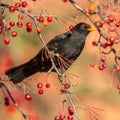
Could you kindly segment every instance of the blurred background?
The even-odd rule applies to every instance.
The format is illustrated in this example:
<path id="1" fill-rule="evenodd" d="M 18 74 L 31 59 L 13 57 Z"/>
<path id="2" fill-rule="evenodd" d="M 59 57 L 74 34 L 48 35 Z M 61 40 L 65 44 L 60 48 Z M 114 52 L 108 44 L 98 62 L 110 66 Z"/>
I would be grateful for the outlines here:
<path id="1" fill-rule="evenodd" d="M 83 106 L 84 105 L 91 106 L 95 106 L 95 111 L 98 115 L 98 119 L 103 120 L 120 120 L 120 114 L 119 116 L 120 108 L 120 96 L 118 91 L 115 86 L 116 81 L 112 78 L 113 63 L 112 56 L 107 56 L 107 69 L 101 71 L 98 69 L 99 57 L 100 57 L 98 48 L 92 46 L 92 41 L 96 40 L 98 36 L 97 30 L 88 35 L 85 47 L 81 55 L 66 73 L 67 73 L 68 77 L 66 78 L 70 81 L 72 88 L 71 86 L 70 90 L 75 95 L 71 98 L 77 102 L 75 104 Z M 5 82 L 10 91 L 17 102 L 24 112 L 28 114 L 32 120 L 53 120 L 55 116 L 63 112 L 62 102 L 65 98 L 65 96 L 60 94 L 59 90 L 61 86 L 58 79 L 56 74 L 52 73 L 47 77 L 47 81 L 50 83 L 51 87 L 49 88 L 44 88 L 44 95 L 38 95 L 37 82 L 44 82 L 46 75 L 45 73 L 38 73 L 23 81 L 24 85 L 14 85 L 9 82 Z M 13 21 L 17 22 L 18 21 L 22 21 L 25 25 L 21 28 L 14 27 L 12 30 L 16 30 L 18 34 L 16 37 L 11 37 L 11 33 L 9 30 L 7 33 L 8 38 L 10 39 L 10 45 L 5 45 L 3 41 L 5 37 L 5 35 L 0 34 L 0 75 L 3 76 L 6 69 L 26 62 L 36 55 L 41 48 L 43 47 L 42 43 L 37 35 L 34 24 L 33 22 L 33 30 L 29 33 L 26 31 L 25 24 L 28 21 L 34 22 L 24 15 L 17 12 L 11 14 L 6 8 L 5 13 L 5 18 L 6 22 Z M 68 26 L 76 24 L 83 21 L 88 23 L 92 25 L 89 20 L 78 11 L 68 2 L 64 2 L 61 0 L 35 0 L 37 1 L 27 0 L 28 5 L 25 9 L 33 14 L 41 15 L 52 15 L 56 16 L 60 20 L 56 21 L 55 19 L 45 27 L 41 22 L 40 26 L 42 31 L 42 36 L 46 44 L 50 40 L 56 35 L 64 32 L 68 30 Z M 19 112 L 15 107 L 11 100 L 9 106 L 4 106 L 4 98 L 2 90 L 0 96 L 0 120 L 24 120 Z M 88 112 L 84 111 L 85 110 L 80 109 L 78 113 L 79 113 L 81 120 L 88 120 L 89 116 Z M 76 0 L 76 2 L 84 8 L 88 8 L 89 4 L 87 0 L 83 1 Z M 32 96 L 32 101 L 27 101 L 24 99 L 25 91 L 29 92 Z M 0 0 L 3 2 L 12 5 L 17 1 L 12 0 L 8 2 L 7 0 Z M 95 63 L 95 67 L 90 67 L 90 63 Z M 22 16 L 25 18 L 21 19 L 17 16 Z"/>

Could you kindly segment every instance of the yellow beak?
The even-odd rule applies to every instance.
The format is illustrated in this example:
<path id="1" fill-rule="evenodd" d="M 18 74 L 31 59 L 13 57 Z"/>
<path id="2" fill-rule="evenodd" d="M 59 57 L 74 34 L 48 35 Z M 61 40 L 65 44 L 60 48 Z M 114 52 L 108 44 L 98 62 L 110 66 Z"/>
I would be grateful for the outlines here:
<path id="1" fill-rule="evenodd" d="M 91 27 L 91 28 L 86 29 L 89 31 L 95 31 L 97 29 L 95 27 Z"/>

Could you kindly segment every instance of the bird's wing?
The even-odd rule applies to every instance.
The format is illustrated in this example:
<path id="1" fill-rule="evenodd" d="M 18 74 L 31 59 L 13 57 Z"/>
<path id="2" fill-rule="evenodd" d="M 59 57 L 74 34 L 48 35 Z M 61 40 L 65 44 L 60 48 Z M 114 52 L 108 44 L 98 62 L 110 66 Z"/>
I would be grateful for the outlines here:
<path id="1" fill-rule="evenodd" d="M 47 45 L 48 46 L 52 46 L 57 47 L 61 41 L 65 40 L 66 38 L 69 39 L 72 35 L 72 33 L 68 31 L 68 32 L 55 36 Z"/>

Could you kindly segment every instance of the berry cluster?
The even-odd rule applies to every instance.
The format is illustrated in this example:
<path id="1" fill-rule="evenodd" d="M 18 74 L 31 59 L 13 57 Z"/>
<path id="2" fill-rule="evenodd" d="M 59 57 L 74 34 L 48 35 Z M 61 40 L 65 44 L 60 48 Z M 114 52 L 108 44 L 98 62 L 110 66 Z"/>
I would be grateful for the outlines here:
<path id="1" fill-rule="evenodd" d="M 37 25 L 36 26 L 36 31 L 38 34 L 41 33 L 41 30 L 38 23 L 39 23 L 46 27 L 53 21 L 53 18 L 57 19 L 56 18 L 56 16 L 50 15 L 49 14 L 45 12 L 45 14 L 41 13 L 43 14 L 40 14 L 40 16 L 34 16 L 36 17 L 34 18 L 38 20 L 35 20 L 32 22 L 31 21 L 27 21 L 26 24 L 26 25 L 25 26 L 23 22 L 22 20 L 27 17 L 25 16 L 24 12 L 23 12 L 19 12 L 23 10 L 24 11 L 24 7 L 25 9 L 28 5 L 29 4 L 25 1 L 21 1 L 23 2 L 17 2 L 13 5 L 9 6 L 9 12 L 11 13 L 15 13 L 13 12 L 18 11 L 18 21 L 13 21 L 13 20 L 8 22 L 8 20 L 6 18 L 2 19 L 0 19 L 0 34 L 5 35 L 4 44 L 8 45 L 10 42 L 10 35 L 9 38 L 7 34 L 11 32 L 11 36 L 14 37 L 16 37 L 18 34 L 19 33 L 15 30 L 13 30 L 13 27 L 23 28 L 24 25 L 26 28 L 26 30 L 29 34 L 30 33 L 34 30 L 32 28 L 33 24 L 33 22 Z M 74 26 L 70 25 L 67 30 L 71 30 L 71 32 L 74 28 Z M 32 17 L 31 11 L 28 11 L 28 14 L 29 12 Z M 64 2 L 67 2 L 67 0 L 64 0 Z M 35 1 L 37 0 L 32 0 Z M 28 16 L 29 18 L 29 15 Z"/>
<path id="2" fill-rule="evenodd" d="M 28 32 L 32 32 L 32 22 L 27 22 L 26 25 L 26 31 Z"/>
<path id="3" fill-rule="evenodd" d="M 37 20 L 38 20 L 39 23 L 43 23 L 43 24 L 45 27 L 49 25 L 47 24 L 53 21 L 53 17 L 51 16 L 43 17 L 45 16 L 39 16 Z"/>
<path id="4" fill-rule="evenodd" d="M 65 114 L 61 114 L 57 116 L 55 116 L 54 120 L 66 120 L 64 119 L 69 120 L 73 120 L 74 119 L 73 114 L 74 116 L 74 111 L 72 107 L 70 105 L 67 110 L 68 114 L 67 117 Z"/>
<path id="5" fill-rule="evenodd" d="M 23 8 L 27 7 L 28 3 L 25 1 L 21 1 L 23 2 L 17 2 L 13 5 L 15 6 L 9 6 L 9 10 L 12 14 L 14 12 L 21 7 Z"/>
<path id="6" fill-rule="evenodd" d="M 14 27 L 15 26 L 15 22 L 14 21 L 10 21 L 10 22 L 6 24 L 1 18 L 0 21 L 0 34 L 1 34 L 5 35 L 3 34 L 6 33 L 6 32 L 11 30 L 13 26 Z M 8 45 L 10 43 L 10 39 L 6 37 L 7 38 L 3 40 L 6 45 Z M 17 32 L 15 31 L 11 31 L 11 35 L 12 37 L 16 37 L 17 36 Z"/>
<path id="7" fill-rule="evenodd" d="M 115 75 L 118 75 L 118 79 L 119 79 L 119 75 L 117 74 L 120 74 L 120 67 L 119 63 L 120 57 L 118 50 L 118 49 L 117 45 L 118 46 L 120 42 L 120 38 L 119 34 L 120 30 L 120 20 L 118 16 L 119 12 L 119 10 L 120 10 L 118 6 L 115 5 L 117 4 L 110 3 L 105 5 L 102 5 L 102 9 L 97 9 L 96 13 L 99 17 L 97 21 L 94 22 L 96 23 L 94 23 L 98 29 L 100 36 L 97 41 L 93 41 L 92 44 L 94 47 L 98 47 L 100 52 L 100 57 L 101 55 L 99 62 L 100 60 L 98 67 L 99 70 L 102 71 L 107 67 L 106 64 L 106 59 L 107 55 L 112 53 L 114 60 L 113 68 L 113 72 L 114 72 L 118 73 Z M 90 65 L 92 68 L 96 66 L 94 65 L 96 64 L 92 63 Z M 118 83 L 117 88 L 119 91 L 119 85 Z M 86 10 L 87 13 L 89 13 L 88 11 L 90 10 Z M 96 8 L 93 9 L 96 10 Z M 91 15 L 93 15 L 92 13 Z M 96 6 L 97 8 L 97 5 Z"/>
<path id="8" fill-rule="evenodd" d="M 44 84 L 40 82 L 40 83 L 37 84 L 37 88 L 40 90 L 38 90 L 38 94 L 42 95 L 43 93 L 44 95 L 44 90 L 43 86 L 44 88 Z M 27 101 L 31 101 L 32 100 L 32 96 L 31 95 L 27 93 L 28 94 L 24 94 L 26 95 L 24 96 Z M 45 86 L 46 88 L 50 88 L 51 87 L 50 83 L 46 83 Z"/>
<path id="9" fill-rule="evenodd" d="M 60 91 L 62 93 L 66 93 L 68 91 L 66 90 L 70 88 L 70 84 L 68 83 L 64 83 L 61 88 Z"/>
<path id="10" fill-rule="evenodd" d="M 101 56 L 99 68 L 99 70 L 104 70 L 106 67 L 106 62 L 105 64 L 106 58 L 105 56 Z"/>
<path id="11" fill-rule="evenodd" d="M 8 45 L 10 42 L 10 35 L 8 39 L 7 35 L 8 36 L 7 34 L 10 33 L 9 31 L 11 31 L 11 38 L 12 37 L 16 37 L 18 33 L 17 32 L 16 30 L 13 30 L 13 27 L 17 26 L 18 28 L 22 28 L 24 24 L 23 25 L 22 19 L 24 18 L 24 14 L 19 12 L 18 17 L 18 21 L 14 22 L 16 21 L 12 21 L 14 20 L 8 22 L 8 19 L 7 21 L 6 17 L 2 19 L 0 19 L 0 34 L 1 34 L 3 35 L 5 39 L 3 40 L 4 44 Z M 17 2 L 13 5 L 10 5 L 8 9 L 10 13 L 14 13 L 15 11 L 19 11 L 27 7 L 28 5 L 29 4 L 25 1 L 20 1 L 22 2 Z M 30 21 L 26 22 L 26 30 L 28 33 L 32 32 L 32 22 L 28 22 Z M 41 30 L 39 29 L 37 29 L 37 32 L 41 32 Z M 48 18 L 48 21 L 50 21 L 50 18 Z M 37 0 L 32 0 L 35 1 Z"/>
<path id="12" fill-rule="evenodd" d="M 101 28 L 105 25 L 107 24 L 109 26 L 108 29 L 109 32 L 115 32 L 115 30 L 118 30 L 116 29 L 120 27 L 120 20 L 117 20 L 114 16 L 110 15 L 106 17 L 105 20 L 100 20 L 97 22 L 97 26 Z"/>
<path id="13" fill-rule="evenodd" d="M 37 86 L 38 90 L 39 88 L 38 92 L 39 94 L 43 94 L 44 92 L 44 88 L 43 90 L 44 84 L 42 83 L 38 83 Z M 51 87 L 50 83 L 46 83 L 45 86 L 46 88 L 50 88 Z"/>

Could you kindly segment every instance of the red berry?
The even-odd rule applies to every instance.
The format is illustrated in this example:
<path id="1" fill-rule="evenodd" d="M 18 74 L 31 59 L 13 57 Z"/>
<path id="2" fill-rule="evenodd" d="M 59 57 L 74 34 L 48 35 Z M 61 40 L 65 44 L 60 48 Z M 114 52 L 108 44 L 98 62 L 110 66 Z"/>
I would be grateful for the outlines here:
<path id="1" fill-rule="evenodd" d="M 5 101 L 9 101 L 9 98 L 8 97 L 4 97 L 4 99 Z"/>
<path id="2" fill-rule="evenodd" d="M 15 2 L 15 7 L 18 8 L 22 5 L 18 2 L 16 4 Z"/>
<path id="3" fill-rule="evenodd" d="M 5 106 L 9 106 L 10 105 L 9 100 L 8 102 L 4 102 Z"/>
<path id="4" fill-rule="evenodd" d="M 100 65 L 99 67 L 99 71 L 100 69 L 101 71 L 104 70 L 104 66 L 102 65 Z"/>
<path id="5" fill-rule="evenodd" d="M 27 27 L 26 30 L 26 31 L 30 33 L 31 31 L 32 33 L 32 28 L 31 27 Z"/>
<path id="6" fill-rule="evenodd" d="M 120 72 L 120 66 L 118 64 L 116 67 L 117 72 Z"/>
<path id="7" fill-rule="evenodd" d="M 47 17 L 47 21 L 50 22 L 52 22 L 52 17 L 48 16 L 50 17 Z"/>
<path id="8" fill-rule="evenodd" d="M 95 67 L 95 63 L 90 63 L 90 67 L 93 67 L 91 68 Z"/>
<path id="9" fill-rule="evenodd" d="M 2 28 L 0 28 L 0 35 L 3 31 Z"/>
<path id="10" fill-rule="evenodd" d="M 111 46 L 113 43 L 109 40 L 107 40 L 106 44 L 105 42 L 107 48 L 108 45 L 109 46 Z"/>
<path id="11" fill-rule="evenodd" d="M 68 2 L 68 0 L 63 0 L 63 2 Z"/>
<path id="12" fill-rule="evenodd" d="M 109 16 L 109 21 L 112 22 L 115 20 L 113 16 Z"/>
<path id="13" fill-rule="evenodd" d="M 102 56 L 101 59 L 102 62 L 105 62 L 106 58 L 105 56 Z"/>
<path id="14" fill-rule="evenodd" d="M 102 20 L 98 22 L 97 25 L 99 27 L 103 27 L 103 26 L 105 22 L 105 21 Z"/>
<path id="15" fill-rule="evenodd" d="M 104 27 L 103 26 L 100 22 L 96 24 L 98 25 L 96 26 L 100 27 Z"/>
<path id="16" fill-rule="evenodd" d="M 21 4 L 22 7 L 27 7 L 27 2 L 23 1 Z"/>
<path id="17" fill-rule="evenodd" d="M 118 44 L 119 42 L 119 36 L 115 36 L 115 43 Z"/>
<path id="18" fill-rule="evenodd" d="M 38 20 L 40 23 L 44 22 L 44 17 L 40 16 L 38 19 Z"/>
<path id="19" fill-rule="evenodd" d="M 69 116 L 68 115 L 67 120 L 73 120 L 73 116 Z"/>
<path id="20" fill-rule="evenodd" d="M 60 117 L 59 116 L 55 116 L 54 120 L 60 120 Z"/>
<path id="21" fill-rule="evenodd" d="M 10 12 L 15 12 L 16 9 L 15 6 L 10 6 L 9 9 Z"/>
<path id="22" fill-rule="evenodd" d="M 32 96 L 30 94 L 26 94 L 25 97 L 26 100 L 31 101 L 32 100 Z"/>
<path id="23" fill-rule="evenodd" d="M 115 41 L 115 37 L 111 36 L 110 35 L 109 40 L 110 42 L 114 43 Z"/>
<path id="24" fill-rule="evenodd" d="M 68 111 L 73 111 L 73 109 L 70 105 L 68 108 Z"/>
<path id="25" fill-rule="evenodd" d="M 85 13 L 90 13 L 90 9 L 88 7 L 84 9 Z"/>
<path id="26" fill-rule="evenodd" d="M 48 83 L 44 86 L 46 86 L 46 88 L 50 88 L 50 83 Z"/>
<path id="27" fill-rule="evenodd" d="M 23 25 L 24 24 L 20 21 L 19 22 L 18 20 L 17 25 L 20 29 Z"/>
<path id="28" fill-rule="evenodd" d="M 32 22 L 27 22 L 26 25 L 26 27 L 32 27 Z"/>
<path id="29" fill-rule="evenodd" d="M 4 97 L 5 102 L 8 102 L 9 100 L 9 98 L 8 97 Z"/>
<path id="30" fill-rule="evenodd" d="M 24 15 L 22 14 L 18 14 L 18 18 L 21 19 L 25 18 L 24 17 Z"/>
<path id="31" fill-rule="evenodd" d="M 74 28 L 74 26 L 70 25 L 69 27 L 69 31 L 70 29 L 72 31 Z"/>
<path id="32" fill-rule="evenodd" d="M 38 92 L 39 94 L 43 94 L 44 92 L 43 88 L 42 90 L 41 88 Z"/>
<path id="33" fill-rule="evenodd" d="M 108 47 L 107 43 L 103 43 L 100 45 L 103 49 L 104 48 Z"/>
<path id="34" fill-rule="evenodd" d="M 92 44 L 94 46 L 98 46 L 98 43 L 95 41 L 93 41 Z"/>
<path id="35" fill-rule="evenodd" d="M 69 113 L 69 115 L 73 115 L 74 113 L 73 109 L 72 111 L 67 112 Z"/>
<path id="36" fill-rule="evenodd" d="M 62 114 L 59 116 L 60 120 L 64 120 L 65 119 L 65 115 L 63 114 Z"/>
<path id="37" fill-rule="evenodd" d="M 11 28 L 11 27 L 8 23 L 5 27 L 6 30 L 10 30 Z"/>
<path id="38" fill-rule="evenodd" d="M 120 84 L 117 84 L 117 89 L 120 90 Z"/>
<path id="39" fill-rule="evenodd" d="M 3 23 L 2 19 L 1 21 L 0 19 L 0 25 L 4 24 Z"/>
<path id="40" fill-rule="evenodd" d="M 107 17 L 106 22 L 108 24 L 110 24 L 110 21 Z"/>
<path id="41" fill-rule="evenodd" d="M 4 42 L 7 46 L 10 42 L 10 41 L 8 38 L 4 40 Z"/>
<path id="42" fill-rule="evenodd" d="M 66 88 L 64 87 L 63 86 L 60 90 L 60 92 L 65 93 L 66 92 Z"/>
<path id="43" fill-rule="evenodd" d="M 13 27 L 15 24 L 15 22 L 14 21 L 10 21 L 9 24 L 9 25 Z"/>
<path id="44" fill-rule="evenodd" d="M 120 22 L 116 22 L 115 26 L 116 24 L 116 27 L 120 27 Z"/>
<path id="45" fill-rule="evenodd" d="M 9 106 L 10 104 L 9 98 L 7 97 L 4 98 L 5 103 L 4 101 L 5 106 Z"/>
<path id="46" fill-rule="evenodd" d="M 68 111 L 69 115 L 73 115 L 74 113 L 73 109 L 70 105 L 68 108 Z"/>
<path id="47" fill-rule="evenodd" d="M 65 83 L 64 86 L 66 89 L 70 88 L 70 84 L 69 83 Z"/>
<path id="48" fill-rule="evenodd" d="M 109 29 L 110 32 L 114 32 L 115 31 L 115 27 L 114 26 L 110 26 Z"/>
<path id="49" fill-rule="evenodd" d="M 12 37 L 16 37 L 17 36 L 17 32 L 15 31 L 14 31 L 11 33 Z"/>
<path id="50" fill-rule="evenodd" d="M 28 9 L 27 11 L 28 13 L 32 13 L 32 9 Z"/>
<path id="51" fill-rule="evenodd" d="M 38 83 L 37 86 L 39 89 L 43 87 L 43 84 L 42 83 Z"/>

